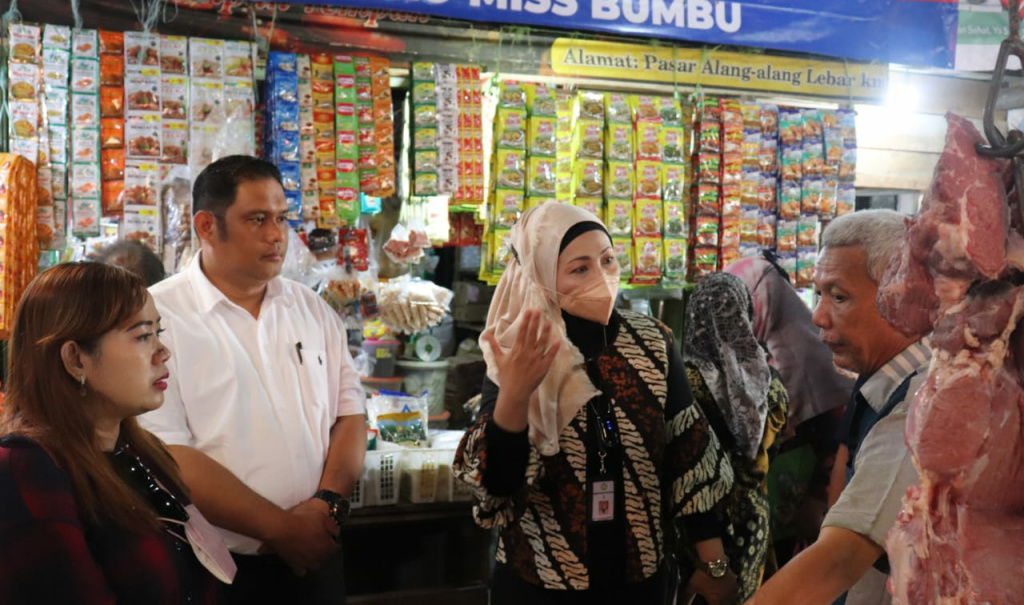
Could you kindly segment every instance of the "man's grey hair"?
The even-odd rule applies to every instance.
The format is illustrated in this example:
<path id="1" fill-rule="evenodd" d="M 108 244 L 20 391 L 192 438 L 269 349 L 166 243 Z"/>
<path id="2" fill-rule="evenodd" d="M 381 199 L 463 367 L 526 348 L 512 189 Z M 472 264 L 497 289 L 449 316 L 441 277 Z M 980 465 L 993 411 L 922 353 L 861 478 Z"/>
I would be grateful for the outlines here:
<path id="1" fill-rule="evenodd" d="M 868 275 L 875 283 L 879 283 L 889 266 L 897 257 L 906 237 L 906 229 L 905 216 L 892 210 L 865 210 L 844 215 L 833 220 L 825 230 L 822 237 L 822 247 L 837 247 L 860 246 L 865 250 Z"/>

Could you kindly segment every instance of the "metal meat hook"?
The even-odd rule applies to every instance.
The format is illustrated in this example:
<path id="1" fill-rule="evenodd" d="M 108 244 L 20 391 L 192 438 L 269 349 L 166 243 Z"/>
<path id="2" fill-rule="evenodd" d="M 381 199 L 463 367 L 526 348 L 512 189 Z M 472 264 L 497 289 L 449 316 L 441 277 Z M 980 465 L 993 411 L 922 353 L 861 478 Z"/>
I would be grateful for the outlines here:
<path id="1" fill-rule="evenodd" d="M 976 144 L 976 152 L 983 157 L 993 157 L 1010 158 L 1012 165 L 1012 172 L 1017 208 L 1024 226 L 1024 159 L 1020 155 L 1024 148 L 1024 133 L 1012 128 L 1005 137 L 994 124 L 994 116 L 999 95 L 1005 75 L 1007 63 L 1011 55 L 1016 56 L 1024 68 L 1024 46 L 1020 34 L 1020 13 L 1019 0 L 1008 0 L 1009 20 L 1008 36 L 1001 44 L 988 95 L 983 117 L 983 129 L 990 145 Z"/>

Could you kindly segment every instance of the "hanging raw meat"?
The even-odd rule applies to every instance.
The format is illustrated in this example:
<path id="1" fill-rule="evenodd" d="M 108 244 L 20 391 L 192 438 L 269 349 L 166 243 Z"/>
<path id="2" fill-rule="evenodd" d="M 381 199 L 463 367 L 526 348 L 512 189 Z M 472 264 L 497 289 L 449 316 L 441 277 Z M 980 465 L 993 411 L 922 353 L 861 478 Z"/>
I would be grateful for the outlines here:
<path id="1" fill-rule="evenodd" d="M 1024 365 L 1024 339 L 1017 327 L 1024 313 L 1024 287 L 1021 275 L 1005 267 L 1018 264 L 1008 260 L 1007 161 L 978 157 L 974 145 L 984 140 L 969 121 L 949 113 L 946 146 L 919 214 L 908 222 L 907 241 L 900 258 L 884 278 L 878 304 L 888 320 L 909 335 L 931 334 L 933 359 L 927 380 L 915 397 L 907 421 L 906 438 L 921 477 L 921 485 L 908 490 L 901 515 L 885 542 L 893 572 L 890 586 L 895 602 L 907 605 L 958 604 L 1010 605 L 1024 602 L 1024 392 L 1021 369 Z M 1019 244 L 1015 233 L 1010 252 Z"/>

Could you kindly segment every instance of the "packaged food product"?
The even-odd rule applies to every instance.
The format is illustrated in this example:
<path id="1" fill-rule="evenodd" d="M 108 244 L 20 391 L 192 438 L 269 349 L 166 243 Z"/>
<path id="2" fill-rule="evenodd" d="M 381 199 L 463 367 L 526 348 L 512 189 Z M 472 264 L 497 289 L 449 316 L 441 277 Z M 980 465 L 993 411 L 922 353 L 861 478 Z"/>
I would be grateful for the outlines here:
<path id="1" fill-rule="evenodd" d="M 757 227 L 757 244 L 760 248 L 767 249 L 771 249 L 775 247 L 776 243 L 776 216 L 773 214 L 766 214 L 762 213 L 758 218 Z"/>
<path id="2" fill-rule="evenodd" d="M 107 181 L 121 181 L 124 179 L 125 167 L 125 153 L 123 149 L 104 149 L 101 153 L 101 177 L 104 182 L 103 187 L 107 187 Z"/>
<path id="3" fill-rule="evenodd" d="M 156 116 L 132 116 L 127 118 L 125 122 L 125 133 L 127 153 L 128 158 L 159 158 L 161 154 L 160 133 L 160 117 Z"/>
<path id="4" fill-rule="evenodd" d="M 673 128 L 663 127 L 659 135 L 659 140 L 661 148 L 663 160 L 666 164 L 683 164 L 688 161 L 687 146 L 688 148 L 685 132 L 682 128 Z"/>
<path id="5" fill-rule="evenodd" d="M 629 279 L 633 273 L 633 247 L 631 238 L 613 237 L 612 242 L 616 259 L 619 265 L 621 279 Z"/>
<path id="6" fill-rule="evenodd" d="M 527 106 L 531 116 L 546 117 L 556 118 L 557 114 L 556 98 L 554 90 L 546 84 L 531 84 L 533 83 L 522 86 L 525 90 L 527 101 Z"/>
<path id="7" fill-rule="evenodd" d="M 633 277 L 633 283 L 647 283 L 655 281 L 661 277 L 661 272 L 663 253 L 663 241 L 659 238 L 637 237 L 635 241 L 635 263 Z"/>
<path id="8" fill-rule="evenodd" d="M 176 75 L 183 76 L 187 74 L 187 49 L 188 47 L 187 38 L 180 36 L 170 36 L 162 35 L 159 42 L 161 75 Z"/>
<path id="9" fill-rule="evenodd" d="M 224 75 L 230 79 L 238 79 L 251 81 L 254 75 L 251 44 L 249 42 L 241 41 L 225 41 L 224 46 Z M 298 63 L 296 63 L 296 72 L 299 73 Z"/>
<path id="10" fill-rule="evenodd" d="M 72 125 L 76 127 L 91 128 L 98 127 L 100 118 L 99 96 L 95 94 L 85 93 L 71 93 L 71 113 Z M 15 116 L 15 103 L 11 103 L 12 116 Z M 13 124 L 17 127 L 17 121 Z"/>
<path id="11" fill-rule="evenodd" d="M 126 72 L 133 73 L 148 67 L 158 67 L 160 63 L 159 58 L 159 37 L 155 34 L 150 34 L 139 32 L 125 32 L 123 38 Z"/>
<path id="12" fill-rule="evenodd" d="M 716 123 L 701 123 L 700 127 L 699 148 L 700 152 L 720 152 L 722 148 L 721 145 L 721 125 Z"/>
<path id="13" fill-rule="evenodd" d="M 557 119 L 552 117 L 533 117 L 529 119 L 529 149 L 531 154 L 539 156 L 552 157 L 556 157 L 556 137 Z"/>
<path id="14" fill-rule="evenodd" d="M 86 237 L 98 235 L 100 231 L 101 205 L 100 199 L 85 199 L 76 197 L 72 206 L 72 234 L 79 237 Z"/>
<path id="15" fill-rule="evenodd" d="M 695 220 L 695 225 L 694 238 L 697 246 L 717 247 L 719 244 L 719 217 L 697 216 Z"/>
<path id="16" fill-rule="evenodd" d="M 609 200 L 623 200 L 631 202 L 633 198 L 634 186 L 634 172 L 632 163 L 626 162 L 608 162 L 607 177 L 605 181 L 605 198 Z"/>
<path id="17" fill-rule="evenodd" d="M 603 214 L 603 203 L 601 198 L 589 198 L 577 197 L 573 202 L 574 205 L 587 211 L 599 217 Z"/>
<path id="18" fill-rule="evenodd" d="M 741 242 L 741 217 L 723 217 L 720 225 L 719 244 L 722 251 L 721 253 L 728 249 L 738 249 Z"/>
<path id="19" fill-rule="evenodd" d="M 777 183 L 775 177 L 762 175 L 759 181 L 758 190 L 758 205 L 762 212 L 767 213 L 775 214 L 777 207 Z"/>
<path id="20" fill-rule="evenodd" d="M 742 207 L 742 201 L 741 190 L 738 184 L 722 185 L 721 206 L 721 216 L 734 218 L 739 217 Z"/>
<path id="21" fill-rule="evenodd" d="M 662 124 L 671 127 L 683 127 L 683 114 L 680 102 L 672 97 L 658 97 L 656 100 Z"/>
<path id="22" fill-rule="evenodd" d="M 781 189 L 779 212 L 780 218 L 793 220 L 799 217 L 802 207 L 802 189 L 800 183 L 789 181 L 783 181 Z"/>
<path id="23" fill-rule="evenodd" d="M 628 162 L 634 160 L 633 145 L 633 130 L 631 124 L 609 124 L 606 137 L 606 151 L 608 161 L 621 161 Z"/>
<path id="24" fill-rule="evenodd" d="M 805 214 L 810 214 L 817 215 L 820 211 L 822 203 L 823 180 L 815 178 L 803 179 L 802 185 L 801 206 L 801 212 Z"/>
<path id="25" fill-rule="evenodd" d="M 668 202 L 683 202 L 686 184 L 685 179 L 686 170 L 684 166 L 672 165 L 666 164 L 662 166 L 662 199 Z"/>
<path id="26" fill-rule="evenodd" d="M 662 140 L 660 136 L 660 127 L 655 124 L 651 124 L 639 123 L 637 129 L 637 160 L 642 161 L 651 161 L 660 162 L 662 159 Z"/>
<path id="27" fill-rule="evenodd" d="M 499 189 L 495 191 L 494 217 L 493 218 L 495 228 L 511 228 L 519 218 L 524 208 L 524 197 L 522 191 L 515 191 Z"/>
<path id="28" fill-rule="evenodd" d="M 68 126 L 68 90 L 61 88 L 50 88 L 46 94 L 46 100 L 45 107 L 47 124 L 54 126 Z"/>
<path id="29" fill-rule="evenodd" d="M 71 47 L 71 28 L 67 26 L 48 24 L 43 25 L 42 44 L 44 48 L 50 47 L 66 49 Z"/>
<path id="30" fill-rule="evenodd" d="M 751 246 L 756 248 L 757 244 L 757 227 L 760 214 L 759 210 L 755 208 L 751 210 L 744 210 L 741 215 L 739 226 L 741 247 Z M 746 255 L 742 250 L 740 254 Z"/>
<path id="31" fill-rule="evenodd" d="M 505 108 L 525 111 L 527 107 L 527 100 L 526 93 L 523 87 L 520 83 L 512 81 L 502 81 L 499 85 L 499 108 Z"/>
<path id="32" fill-rule="evenodd" d="M 599 160 L 605 158 L 604 149 L 604 123 L 592 120 L 582 120 L 577 123 L 576 128 L 577 154 L 579 158 L 595 159 Z"/>
<path id="33" fill-rule="evenodd" d="M 71 59 L 69 51 L 60 49 L 50 48 L 44 48 L 42 55 L 43 69 L 42 78 L 44 85 L 54 88 L 66 88 L 69 82 Z M 28 65 L 12 62 L 9 66 L 22 65 Z"/>
<path id="34" fill-rule="evenodd" d="M 9 31 L 9 47 L 10 51 L 9 60 L 13 63 L 22 63 L 39 64 L 40 37 L 41 33 L 40 26 L 21 23 L 11 23 Z"/>
<path id="35" fill-rule="evenodd" d="M 856 147 L 848 147 L 844 149 L 841 163 L 839 167 L 838 178 L 843 181 L 853 181 L 856 177 L 856 167 L 857 151 Z"/>
<path id="36" fill-rule="evenodd" d="M 801 146 L 803 142 L 804 130 L 802 115 L 800 109 L 788 108 L 782 108 L 779 113 L 780 127 L 780 137 L 782 144 L 786 146 L 797 147 Z"/>
<path id="37" fill-rule="evenodd" d="M 837 198 L 837 216 L 839 216 L 856 211 L 856 191 L 854 185 L 850 183 L 840 183 Z"/>
<path id="38" fill-rule="evenodd" d="M 521 151 L 500 149 L 495 155 L 495 175 L 497 186 L 500 188 L 521 190 L 525 189 L 527 164 L 525 153 Z"/>
<path id="39" fill-rule="evenodd" d="M 65 126 L 49 126 L 46 144 L 48 148 L 51 162 L 58 164 L 66 164 L 68 160 L 69 129 Z"/>
<path id="40" fill-rule="evenodd" d="M 18 101 L 32 101 L 38 98 L 40 90 L 39 73 L 38 67 L 30 64 L 11 63 L 9 66 L 9 95 L 11 100 Z"/>
<path id="41" fill-rule="evenodd" d="M 605 120 L 604 96 L 602 92 L 582 91 L 579 94 L 579 119 L 599 122 L 603 124 Z"/>
<path id="42" fill-rule="evenodd" d="M 776 174 L 778 171 L 778 152 L 777 141 L 774 139 L 768 139 L 762 136 L 759 152 L 759 156 L 758 161 L 760 170 L 766 174 Z"/>
<path id="43" fill-rule="evenodd" d="M 697 178 L 701 184 L 717 184 L 721 182 L 721 157 L 717 151 L 700 151 L 698 158 L 698 173 Z"/>
<path id="44" fill-rule="evenodd" d="M 694 252 L 694 263 L 692 277 L 697 280 L 718 270 L 718 247 L 695 247 Z"/>
<path id="45" fill-rule="evenodd" d="M 575 179 L 576 185 L 576 196 L 584 198 L 596 196 L 600 196 L 604 192 L 603 179 L 603 162 L 595 160 L 581 160 L 577 162 Z"/>
<path id="46" fill-rule="evenodd" d="M 493 229 L 493 241 L 494 257 L 492 265 L 492 271 L 496 274 L 502 274 L 513 259 L 513 250 L 511 240 L 511 231 L 508 229 Z"/>
<path id="47" fill-rule="evenodd" d="M 527 123 L 525 110 L 501 108 L 497 111 L 495 130 L 495 138 L 498 149 L 516 149 L 525 150 L 527 141 L 526 132 Z"/>
<path id="48" fill-rule="evenodd" d="M 554 160 L 550 158 L 532 157 L 528 159 L 529 171 L 529 175 L 528 188 L 530 195 L 539 196 L 549 196 L 555 194 L 557 177 Z"/>
<path id="49" fill-rule="evenodd" d="M 190 77 L 217 80 L 224 78 L 224 41 L 204 38 L 191 38 L 189 45 Z M 293 53 L 271 53 L 268 57 L 267 69 L 282 72 L 286 72 L 297 76 L 295 58 Z"/>
<path id="50" fill-rule="evenodd" d="M 656 200 L 637 200 L 635 203 L 635 235 L 637 238 L 650 237 L 662 237 L 662 232 L 661 220 L 662 218 L 662 205 L 660 201 Z"/>
<path id="51" fill-rule="evenodd" d="M 630 98 L 633 113 L 639 129 L 641 123 L 661 124 L 660 103 L 656 97 L 645 95 L 631 95 Z"/>
<path id="52" fill-rule="evenodd" d="M 663 207 L 663 219 L 665 235 L 666 238 L 684 238 L 688 237 L 688 225 L 684 205 L 680 202 L 664 202 Z"/>
<path id="53" fill-rule="evenodd" d="M 636 167 L 636 199 L 640 199 L 661 200 L 662 195 L 661 188 L 661 164 L 658 162 L 652 162 L 638 161 Z"/>
<path id="54" fill-rule="evenodd" d="M 101 55 L 122 55 L 124 52 L 124 37 L 122 32 L 117 32 L 102 30 L 98 32 L 99 51 Z"/>
<path id="55" fill-rule="evenodd" d="M 119 149 L 124 147 L 124 121 L 120 119 L 111 119 L 101 119 L 100 135 L 101 149 Z"/>
<path id="56" fill-rule="evenodd" d="M 71 153 L 73 161 L 82 162 L 97 162 L 99 159 L 100 146 L 99 141 L 99 131 L 96 129 L 83 129 L 72 130 L 71 145 Z"/>
<path id="57" fill-rule="evenodd" d="M 631 201 L 615 200 L 609 201 L 605 215 L 605 222 L 612 237 L 632 237 L 633 233 L 633 206 Z"/>
<path id="58" fill-rule="evenodd" d="M 780 254 L 795 254 L 797 251 L 797 244 L 798 220 L 783 220 L 781 219 L 777 221 L 777 239 L 776 243 L 777 249 Z"/>
<path id="59" fill-rule="evenodd" d="M 698 184 L 697 209 L 698 216 L 713 217 L 717 220 L 721 212 L 720 198 L 720 194 L 718 186 L 713 184 Z"/>
<path id="60" fill-rule="evenodd" d="M 664 276 L 667 278 L 677 280 L 685 277 L 687 262 L 687 254 L 688 242 L 684 239 L 666 239 L 664 243 Z"/>
<path id="61" fill-rule="evenodd" d="M 161 111 L 160 102 L 160 95 L 161 83 L 158 77 L 146 75 L 130 75 L 125 82 L 125 88 L 126 110 L 130 112 L 157 112 Z"/>
<path id="62" fill-rule="evenodd" d="M 817 215 L 805 215 L 799 218 L 797 237 L 797 245 L 799 249 L 817 249 L 819 232 L 819 221 Z"/>
<path id="63" fill-rule="evenodd" d="M 779 132 L 779 109 L 776 105 L 770 104 L 762 104 L 759 110 L 759 118 L 761 131 L 764 138 L 773 139 L 777 137 Z"/>
<path id="64" fill-rule="evenodd" d="M 192 81 L 191 86 L 191 114 L 193 123 L 209 123 L 216 124 L 223 123 L 225 119 L 225 108 L 224 87 L 223 83 L 214 81 Z M 275 130 L 294 132 L 298 132 L 298 109 L 296 104 L 293 111 L 284 109 L 271 116 L 271 127 Z"/>
<path id="65" fill-rule="evenodd" d="M 188 80 L 182 77 L 162 76 L 160 87 L 160 110 L 164 120 L 187 120 L 189 116 L 189 93 Z M 205 114 L 208 118 L 210 114 Z"/>
<path id="66" fill-rule="evenodd" d="M 72 196 L 76 199 L 84 198 L 99 199 L 101 177 L 98 163 L 73 163 L 71 166 L 71 190 Z"/>
<path id="67" fill-rule="evenodd" d="M 803 149 L 800 147 L 784 147 L 781 161 L 782 165 L 782 170 L 781 172 L 783 181 L 793 181 L 797 182 L 801 180 L 803 176 Z"/>
<path id="68" fill-rule="evenodd" d="M 722 173 L 721 182 L 724 184 L 737 184 L 742 180 L 743 168 L 742 155 L 737 152 L 728 152 L 723 154 L 721 168 Z"/>
<path id="69" fill-rule="evenodd" d="M 803 250 L 798 253 L 797 262 L 796 282 L 795 285 L 798 288 L 806 288 L 813 287 L 814 283 L 814 270 L 817 260 L 817 250 Z"/>
<path id="70" fill-rule="evenodd" d="M 605 108 L 607 119 L 609 125 L 616 124 L 632 125 L 632 118 L 628 95 L 624 93 L 605 93 Z"/>

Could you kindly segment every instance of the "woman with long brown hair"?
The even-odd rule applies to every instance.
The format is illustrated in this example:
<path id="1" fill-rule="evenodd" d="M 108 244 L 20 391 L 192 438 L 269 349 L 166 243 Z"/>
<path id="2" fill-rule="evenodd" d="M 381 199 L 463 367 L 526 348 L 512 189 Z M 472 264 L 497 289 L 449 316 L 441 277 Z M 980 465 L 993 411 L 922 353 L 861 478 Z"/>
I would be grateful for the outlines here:
<path id="1" fill-rule="evenodd" d="M 229 582 L 234 574 L 231 559 L 216 533 L 190 503 L 175 464 L 159 440 L 138 426 L 135 416 L 160 407 L 166 385 L 168 351 L 159 340 L 160 318 L 141 278 L 119 268 L 96 263 L 61 264 L 40 275 L 26 291 L 16 311 L 9 349 L 7 391 L 0 423 L 0 573 L 0 603 L 202 603 L 215 601 L 216 576 Z"/>

